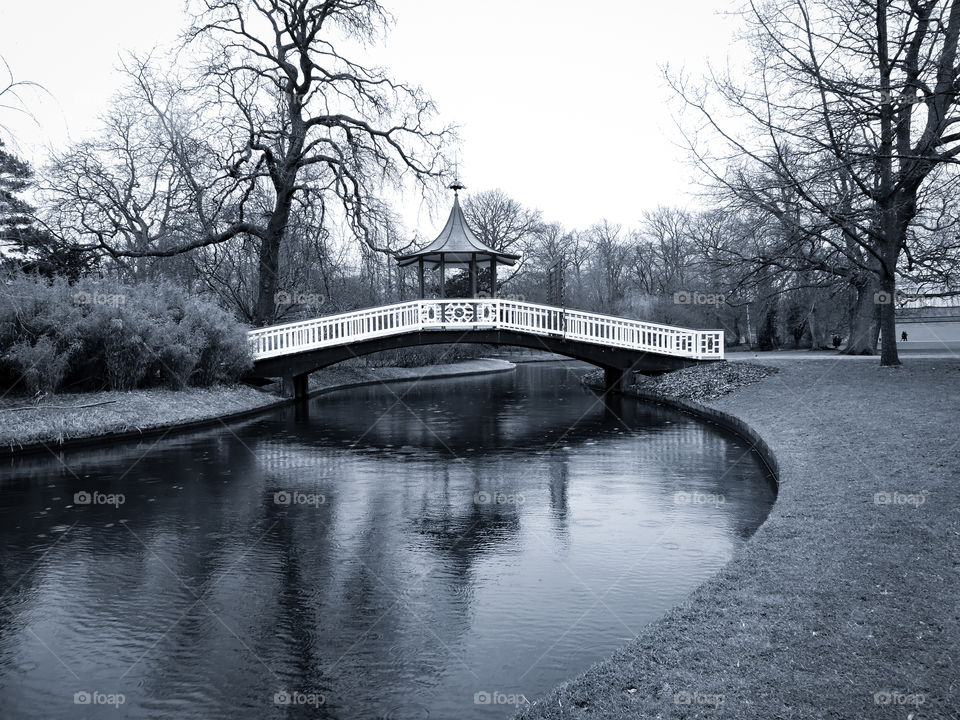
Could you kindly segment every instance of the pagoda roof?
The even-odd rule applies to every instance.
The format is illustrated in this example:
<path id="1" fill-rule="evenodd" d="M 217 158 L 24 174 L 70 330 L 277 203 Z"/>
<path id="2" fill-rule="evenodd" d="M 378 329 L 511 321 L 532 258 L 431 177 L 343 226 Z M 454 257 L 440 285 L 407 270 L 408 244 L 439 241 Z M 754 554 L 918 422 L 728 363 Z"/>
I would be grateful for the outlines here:
<path id="1" fill-rule="evenodd" d="M 447 267 L 466 267 L 472 262 L 487 262 L 493 260 L 502 265 L 513 266 L 519 259 L 520 255 L 495 250 L 478 239 L 469 227 L 460 205 L 457 191 L 461 186 L 456 183 L 452 186 L 455 190 L 454 203 L 447 221 L 443 229 L 435 240 L 421 249 L 414 252 L 396 256 L 397 264 L 402 267 L 417 263 L 422 259 L 426 268 L 432 269 L 440 265 L 441 259 Z"/>

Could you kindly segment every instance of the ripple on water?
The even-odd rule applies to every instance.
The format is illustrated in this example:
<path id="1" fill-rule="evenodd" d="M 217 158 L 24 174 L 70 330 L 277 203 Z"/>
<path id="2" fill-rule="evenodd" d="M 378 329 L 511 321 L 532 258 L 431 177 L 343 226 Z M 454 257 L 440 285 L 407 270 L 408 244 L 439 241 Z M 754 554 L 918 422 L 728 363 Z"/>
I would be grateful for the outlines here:
<path id="1" fill-rule="evenodd" d="M 590 528 L 594 528 L 603 526 L 604 522 L 601 518 L 591 518 L 576 518 L 573 520 L 573 524 L 580 527 Z"/>
<path id="2" fill-rule="evenodd" d="M 636 527 L 658 529 L 664 526 L 664 522 L 663 518 L 655 516 L 646 517 L 634 518 L 633 522 Z M 634 515 L 635 511 L 631 509 L 622 513 L 625 515 Z"/>
<path id="3" fill-rule="evenodd" d="M 20 673 L 21 674 L 28 674 L 37 671 L 40 667 L 38 662 L 31 660 L 25 660 L 15 663 L 10 669 L 12 674 Z"/>
<path id="4" fill-rule="evenodd" d="M 470 584 L 464 583 L 453 583 L 455 584 L 450 584 L 446 587 L 451 591 L 452 598 L 457 600 L 464 599 L 469 599 L 474 593 L 474 589 Z"/>
<path id="5" fill-rule="evenodd" d="M 416 703 L 406 703 L 390 709 L 382 716 L 382 720 L 424 720 L 430 717 L 430 711 L 426 706 Z"/>

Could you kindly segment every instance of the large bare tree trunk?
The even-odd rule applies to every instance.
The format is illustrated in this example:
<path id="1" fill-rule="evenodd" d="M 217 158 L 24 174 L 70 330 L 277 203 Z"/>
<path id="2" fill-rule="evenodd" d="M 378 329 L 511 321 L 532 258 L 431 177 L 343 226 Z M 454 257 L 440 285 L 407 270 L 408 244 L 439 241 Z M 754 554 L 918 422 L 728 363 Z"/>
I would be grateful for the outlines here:
<path id="1" fill-rule="evenodd" d="M 818 350 L 827 346 L 827 339 L 825 333 L 825 326 L 820 320 L 819 305 L 815 300 L 811 305 L 808 315 L 808 329 L 810 337 L 812 350 Z"/>
<path id="2" fill-rule="evenodd" d="M 259 326 L 270 325 L 276 318 L 276 301 L 281 245 L 289 219 L 293 197 L 293 189 L 278 189 L 276 204 L 267 226 L 267 231 L 260 244 L 258 294 L 254 321 Z"/>
<path id="3" fill-rule="evenodd" d="M 879 189 L 883 199 L 878 203 L 883 240 L 880 246 L 879 292 L 876 296 L 878 320 L 877 331 L 882 333 L 881 365 L 900 365 L 897 353 L 893 312 L 896 267 L 900 246 L 906 239 L 906 229 L 915 212 L 915 193 L 909 198 L 906 185 L 901 182 L 904 178 L 904 168 L 908 163 L 907 157 L 912 153 L 909 131 L 909 114 L 900 113 L 898 118 L 893 103 L 880 103 L 880 138 L 878 160 Z M 878 65 L 881 92 L 890 98 L 893 88 L 891 76 L 893 66 L 890 62 L 888 44 L 888 12 L 891 0 L 877 0 L 876 13 L 877 17 Z M 894 148 L 898 157 L 895 164 Z M 952 52 L 949 63 L 952 67 Z"/>
<path id="4" fill-rule="evenodd" d="M 875 297 L 879 286 L 873 273 L 865 273 L 859 275 L 851 281 L 854 296 L 849 313 L 849 333 L 847 343 L 841 354 L 862 355 L 872 355 L 876 353 L 876 310 Z"/>
<path id="5" fill-rule="evenodd" d="M 878 311 L 879 317 L 878 328 L 880 332 L 881 350 L 881 366 L 893 366 L 901 364 L 898 354 L 895 318 L 895 277 L 889 273 L 885 273 L 880 280 L 881 291 L 878 297 L 882 302 L 878 303 Z M 892 268 L 896 266 L 898 250 L 894 249 L 885 256 L 885 266 Z"/>
<path id="6" fill-rule="evenodd" d="M 881 307 L 881 365 L 900 365 L 897 343 L 895 314 L 894 305 Z"/>
<path id="7" fill-rule="evenodd" d="M 271 237 L 263 239 L 260 243 L 258 293 L 254 321 L 257 326 L 265 326 L 270 324 L 275 320 L 276 314 L 277 277 L 279 268 L 280 237 Z"/>

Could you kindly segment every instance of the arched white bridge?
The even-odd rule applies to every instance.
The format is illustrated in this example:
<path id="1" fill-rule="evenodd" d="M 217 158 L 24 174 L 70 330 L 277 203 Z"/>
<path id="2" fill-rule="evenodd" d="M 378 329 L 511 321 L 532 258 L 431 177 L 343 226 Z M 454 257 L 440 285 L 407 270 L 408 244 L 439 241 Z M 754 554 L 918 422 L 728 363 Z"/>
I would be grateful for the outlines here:
<path id="1" fill-rule="evenodd" d="M 700 362 L 724 359 L 723 331 L 690 329 L 501 298 L 417 300 L 267 327 L 250 332 L 255 376 L 287 378 L 290 391 L 299 396 L 306 394 L 306 376 L 312 371 L 349 358 L 381 350 L 414 345 L 463 342 L 526 346 L 584 360 L 605 369 L 609 387 L 623 385 L 632 371 L 661 372 Z"/>

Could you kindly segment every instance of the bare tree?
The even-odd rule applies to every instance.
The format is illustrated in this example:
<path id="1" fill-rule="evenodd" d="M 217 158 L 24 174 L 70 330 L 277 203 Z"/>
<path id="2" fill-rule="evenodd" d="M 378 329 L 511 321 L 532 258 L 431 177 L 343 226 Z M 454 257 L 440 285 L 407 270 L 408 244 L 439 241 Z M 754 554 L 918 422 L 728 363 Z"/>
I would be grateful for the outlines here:
<path id="1" fill-rule="evenodd" d="M 262 325 L 276 318 L 275 300 L 280 274 L 281 251 L 296 201 L 325 205 L 328 221 L 345 223 L 352 234 L 372 247 L 387 251 L 380 224 L 388 215 L 382 194 L 409 181 L 425 188 L 445 167 L 441 153 L 450 131 L 428 126 L 435 108 L 420 88 L 400 83 L 340 53 L 337 43 L 374 41 L 390 20 L 376 0 L 197 0 L 195 20 L 186 34 L 187 51 L 202 53 L 204 62 L 191 83 L 178 84 L 176 79 L 152 70 L 150 59 L 130 61 L 128 68 L 135 94 L 156 124 L 154 139 L 170 155 L 179 173 L 173 184 L 186 190 L 195 227 L 191 237 L 180 237 L 162 222 L 151 229 L 148 246 L 121 242 L 119 236 L 98 235 L 98 243 L 115 257 L 170 256 L 225 242 L 241 234 L 257 239 L 258 279 L 254 321 Z"/>
<path id="2" fill-rule="evenodd" d="M 633 254 L 631 265 L 636 282 L 647 292 L 652 295 L 669 294 L 686 288 L 686 283 L 693 261 L 690 229 L 691 215 L 677 208 L 659 207 L 643 214 L 643 221 L 632 244 Z"/>
<path id="3" fill-rule="evenodd" d="M 524 247 L 526 241 L 530 240 L 543 223 L 541 212 L 527 208 L 508 196 L 500 188 L 468 195 L 463 202 L 464 213 L 471 227 L 482 242 L 497 250 L 511 252 Z"/>
<path id="4" fill-rule="evenodd" d="M 672 81 L 689 106 L 696 109 L 729 150 L 723 157 L 694 140 L 691 144 L 698 160 L 719 184 L 738 192 L 736 169 L 746 160 L 781 178 L 803 208 L 821 221 L 798 227 L 805 241 L 823 243 L 874 278 L 882 333 L 881 364 L 898 364 L 893 301 L 900 258 L 912 256 L 910 227 L 919 213 L 922 188 L 938 165 L 955 162 L 960 150 L 957 53 L 960 34 L 960 3 L 949 0 L 779 0 L 760 5 L 751 1 L 744 17 L 754 56 L 751 78 L 742 84 L 727 76 L 713 76 L 708 86 L 749 128 L 736 133 L 710 102 L 711 94 L 690 88 L 680 78 Z M 753 187 L 757 194 L 768 197 L 781 188 Z"/>
<path id="5" fill-rule="evenodd" d="M 525 207 L 498 188 L 470 194 L 463 199 L 463 210 L 468 223 L 481 242 L 497 250 L 521 254 L 521 259 L 509 274 L 498 279 L 498 285 L 508 283 L 522 271 L 527 261 L 527 249 L 533 242 L 543 223 L 541 211 Z M 480 269 L 481 284 L 489 284 L 489 270 Z"/>
<path id="6" fill-rule="evenodd" d="M 199 232 L 194 210 L 194 192 L 179 158 L 166 140 L 162 124 L 151 112 L 145 111 L 139 103 L 119 98 L 105 118 L 99 137 L 76 144 L 64 153 L 54 155 L 45 171 L 43 187 L 48 222 L 62 238 L 74 237 L 85 240 L 89 246 L 111 248 L 115 257 L 145 258 L 151 255 L 173 254 L 179 246 L 195 240 Z M 197 174 L 192 168 L 189 177 Z M 137 264 L 128 263 L 135 270 Z"/>
<path id="7" fill-rule="evenodd" d="M 35 121 L 27 100 L 26 95 L 36 92 L 47 92 L 42 85 L 32 81 L 17 80 L 9 65 L 4 58 L 0 55 L 0 63 L 6 78 L 0 82 L 0 118 L 4 118 L 8 115 L 19 115 Z M 0 130 L 4 131 L 8 136 L 13 136 L 9 128 L 0 121 Z"/>
<path id="8" fill-rule="evenodd" d="M 621 226 L 604 220 L 588 230 L 587 236 L 591 251 L 593 287 L 597 304 L 600 310 L 607 312 L 615 312 L 619 302 L 624 298 L 625 286 L 627 246 L 621 233 Z"/>
<path id="9" fill-rule="evenodd" d="M 831 295 L 844 288 L 850 298 L 848 310 L 848 340 L 845 352 L 856 354 L 876 352 L 879 329 L 878 280 L 875 263 L 858 240 L 858 229 L 853 222 L 841 228 L 805 206 L 789 179 L 764 167 L 740 167 L 727 175 L 727 198 L 721 212 L 728 218 L 734 218 L 739 227 L 731 226 L 731 222 L 718 223 L 726 232 L 699 232 L 697 242 L 712 269 L 725 273 L 734 292 L 768 302 L 770 293 L 792 292 L 802 288 L 828 288 Z M 843 197 L 843 178 L 842 174 L 834 179 L 836 196 Z M 785 153 L 778 162 L 791 162 L 791 154 Z"/>
<path id="10" fill-rule="evenodd" d="M 541 223 L 533 234 L 531 241 L 527 247 L 527 252 L 543 268 L 547 268 L 559 261 L 563 260 L 568 251 L 571 240 L 570 234 L 565 232 L 564 228 L 558 223 Z"/>

